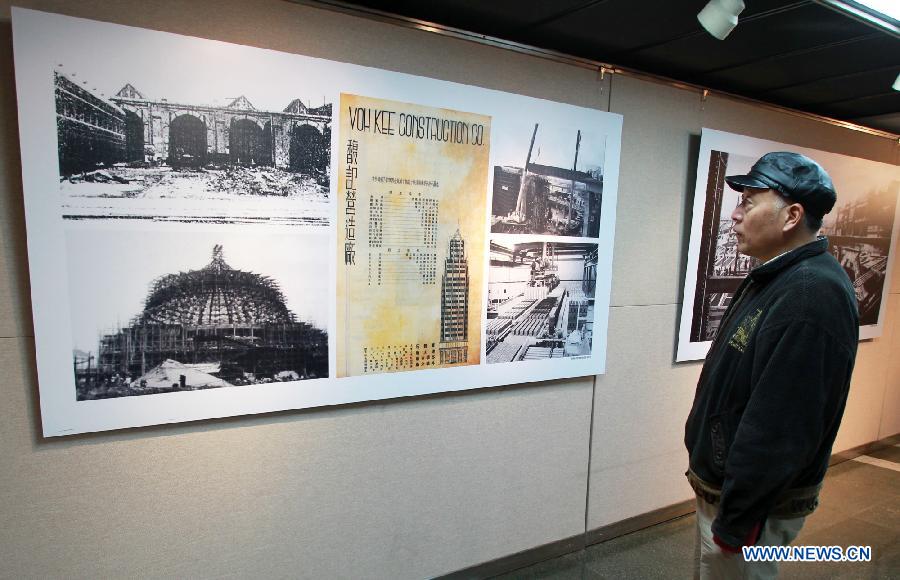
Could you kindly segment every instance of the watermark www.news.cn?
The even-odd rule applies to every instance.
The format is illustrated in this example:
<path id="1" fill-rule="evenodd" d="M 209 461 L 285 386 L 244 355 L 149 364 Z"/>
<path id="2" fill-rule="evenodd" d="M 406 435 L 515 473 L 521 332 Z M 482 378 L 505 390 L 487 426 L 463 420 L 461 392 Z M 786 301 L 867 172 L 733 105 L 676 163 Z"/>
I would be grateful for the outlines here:
<path id="1" fill-rule="evenodd" d="M 741 548 L 746 562 L 762 562 L 766 561 L 785 562 L 869 562 L 872 558 L 872 551 L 870 546 L 849 546 L 845 548 L 838 546 L 745 546 Z"/>

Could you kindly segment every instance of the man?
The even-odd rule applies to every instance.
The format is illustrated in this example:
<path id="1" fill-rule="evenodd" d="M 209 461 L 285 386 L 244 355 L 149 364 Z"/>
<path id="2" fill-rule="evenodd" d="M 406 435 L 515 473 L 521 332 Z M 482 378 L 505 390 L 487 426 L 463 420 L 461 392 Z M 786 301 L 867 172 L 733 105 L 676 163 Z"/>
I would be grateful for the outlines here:
<path id="1" fill-rule="evenodd" d="M 846 402 L 858 341 L 858 309 L 853 286 L 838 262 L 827 251 L 827 238 L 817 236 L 824 215 L 832 209 L 837 198 L 829 175 L 811 159 L 793 152 L 772 152 L 759 159 L 747 175 L 725 177 L 728 185 L 743 194 L 731 217 L 739 251 L 761 262 L 741 283 L 724 316 L 704 364 L 685 429 L 685 443 L 689 453 L 688 478 L 697 495 L 699 573 L 702 578 L 771 578 L 777 576 L 777 564 L 744 562 L 740 547 L 750 545 L 786 545 L 796 537 L 805 518 L 817 505 L 817 498 Z"/>

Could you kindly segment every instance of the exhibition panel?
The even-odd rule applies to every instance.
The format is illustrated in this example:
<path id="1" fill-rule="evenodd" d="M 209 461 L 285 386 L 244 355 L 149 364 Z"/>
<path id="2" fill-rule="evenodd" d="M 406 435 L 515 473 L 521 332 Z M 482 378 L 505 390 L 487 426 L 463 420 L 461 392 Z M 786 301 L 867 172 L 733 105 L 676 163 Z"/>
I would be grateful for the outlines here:
<path id="1" fill-rule="evenodd" d="M 606 112 L 379 69 L 22 9 L 12 10 L 29 255 L 43 430 L 49 436 L 355 402 L 604 373 L 622 117 Z"/>

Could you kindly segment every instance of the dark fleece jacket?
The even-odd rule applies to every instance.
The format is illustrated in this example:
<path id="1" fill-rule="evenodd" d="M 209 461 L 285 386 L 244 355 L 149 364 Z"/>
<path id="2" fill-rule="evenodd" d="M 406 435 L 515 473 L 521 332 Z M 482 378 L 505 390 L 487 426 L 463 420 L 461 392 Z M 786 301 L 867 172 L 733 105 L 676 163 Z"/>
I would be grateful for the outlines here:
<path id="1" fill-rule="evenodd" d="M 833 444 L 845 406 L 858 342 L 858 309 L 854 289 L 839 263 L 827 251 L 827 239 L 821 238 L 785 254 L 753 270 L 742 283 L 727 310 L 703 366 L 692 409 L 684 430 L 691 472 L 722 494 L 713 532 L 731 546 L 742 546 L 753 527 L 771 513 L 774 506 L 795 490 L 819 484 L 824 478 Z"/>

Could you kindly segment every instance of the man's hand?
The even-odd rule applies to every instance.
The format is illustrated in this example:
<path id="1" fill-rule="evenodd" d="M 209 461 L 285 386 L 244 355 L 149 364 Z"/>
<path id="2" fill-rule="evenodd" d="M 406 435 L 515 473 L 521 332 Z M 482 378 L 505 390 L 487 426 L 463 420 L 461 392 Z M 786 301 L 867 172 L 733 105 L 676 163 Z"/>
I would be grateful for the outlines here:
<path id="1" fill-rule="evenodd" d="M 758 522 L 751 530 L 744 542 L 744 543 L 739 546 L 733 546 L 727 543 L 718 536 L 714 534 L 713 537 L 714 542 L 719 546 L 722 551 L 728 554 L 737 554 L 741 553 L 741 547 L 746 546 L 755 545 L 759 539 L 761 531 L 761 522 Z"/>

